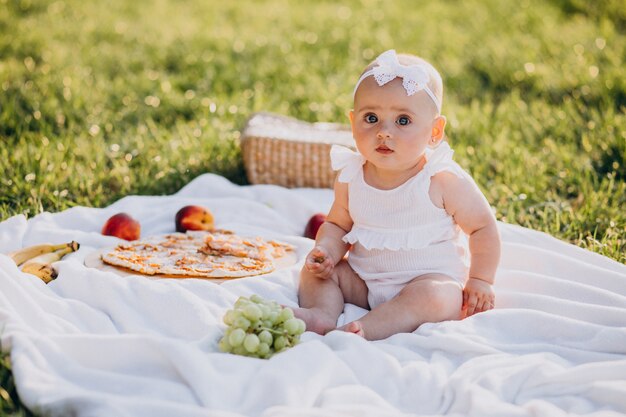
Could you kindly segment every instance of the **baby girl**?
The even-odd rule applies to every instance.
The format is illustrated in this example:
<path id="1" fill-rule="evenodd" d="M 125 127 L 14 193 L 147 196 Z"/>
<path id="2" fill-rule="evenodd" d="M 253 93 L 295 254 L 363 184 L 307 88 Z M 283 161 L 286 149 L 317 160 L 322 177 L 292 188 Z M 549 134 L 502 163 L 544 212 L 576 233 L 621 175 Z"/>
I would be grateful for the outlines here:
<path id="1" fill-rule="evenodd" d="M 346 302 L 371 310 L 366 315 L 339 328 L 374 341 L 401 332 L 412 332 L 424 323 L 459 319 L 494 308 L 493 285 L 500 254 L 500 241 L 495 218 L 486 199 L 471 177 L 452 159 L 453 152 L 444 138 L 446 119 L 441 113 L 443 86 L 439 73 L 426 60 L 410 55 L 398 55 L 392 49 L 382 54 L 364 70 L 354 89 L 354 108 L 350 113 L 350 123 L 358 152 L 335 145 L 331 151 L 332 168 L 339 171 L 334 187 L 334 200 L 326 221 L 319 230 L 314 248 L 307 256 L 300 278 L 298 316 L 306 322 L 307 329 L 323 334 L 334 329 Z"/>

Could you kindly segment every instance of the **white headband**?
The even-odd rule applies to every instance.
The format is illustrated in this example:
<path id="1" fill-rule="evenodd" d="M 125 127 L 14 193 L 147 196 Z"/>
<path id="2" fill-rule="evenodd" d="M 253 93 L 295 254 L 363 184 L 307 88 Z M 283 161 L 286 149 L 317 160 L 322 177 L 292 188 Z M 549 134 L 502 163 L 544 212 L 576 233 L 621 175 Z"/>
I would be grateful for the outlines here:
<path id="1" fill-rule="evenodd" d="M 353 92 L 353 98 L 362 81 L 369 76 L 373 75 L 379 86 L 382 86 L 398 77 L 403 79 L 402 84 L 407 93 L 408 97 L 423 89 L 433 101 L 439 114 L 441 111 L 441 105 L 439 101 L 428 85 L 430 78 L 425 66 L 423 65 L 413 65 L 409 66 L 400 64 L 397 56 L 395 50 L 388 50 L 380 55 L 376 60 L 377 65 L 363 74 L 357 82 Z"/>

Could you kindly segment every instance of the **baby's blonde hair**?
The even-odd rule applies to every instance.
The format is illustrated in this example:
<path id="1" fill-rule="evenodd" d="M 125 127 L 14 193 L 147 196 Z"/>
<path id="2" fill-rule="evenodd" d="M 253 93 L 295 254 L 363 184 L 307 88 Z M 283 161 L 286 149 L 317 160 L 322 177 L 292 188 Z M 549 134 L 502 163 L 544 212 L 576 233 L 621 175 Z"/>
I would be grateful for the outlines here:
<path id="1" fill-rule="evenodd" d="M 428 86 L 438 100 L 441 105 L 443 105 L 443 82 L 441 76 L 434 66 L 424 59 L 415 55 L 409 54 L 398 54 L 397 56 L 400 64 L 409 66 L 412 65 L 422 65 L 427 71 L 430 79 L 428 83 Z M 375 59 L 365 68 L 361 74 L 361 76 L 366 72 L 378 65 Z"/>

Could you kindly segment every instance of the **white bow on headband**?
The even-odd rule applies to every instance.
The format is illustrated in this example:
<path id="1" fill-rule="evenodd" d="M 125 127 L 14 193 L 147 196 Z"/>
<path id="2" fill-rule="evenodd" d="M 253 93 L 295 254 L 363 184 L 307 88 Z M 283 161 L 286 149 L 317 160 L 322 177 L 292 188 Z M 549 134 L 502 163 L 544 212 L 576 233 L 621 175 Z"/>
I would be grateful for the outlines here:
<path id="1" fill-rule="evenodd" d="M 353 94 L 355 94 L 360 83 L 369 76 L 373 75 L 379 86 L 382 86 L 398 77 L 402 78 L 402 84 L 408 96 L 410 96 L 421 90 L 425 90 L 436 106 L 439 114 L 441 110 L 441 104 L 428 85 L 430 78 L 426 68 L 422 65 L 406 65 L 400 64 L 397 56 L 395 50 L 389 50 L 382 53 L 376 60 L 377 65 L 363 74 L 357 82 Z"/>

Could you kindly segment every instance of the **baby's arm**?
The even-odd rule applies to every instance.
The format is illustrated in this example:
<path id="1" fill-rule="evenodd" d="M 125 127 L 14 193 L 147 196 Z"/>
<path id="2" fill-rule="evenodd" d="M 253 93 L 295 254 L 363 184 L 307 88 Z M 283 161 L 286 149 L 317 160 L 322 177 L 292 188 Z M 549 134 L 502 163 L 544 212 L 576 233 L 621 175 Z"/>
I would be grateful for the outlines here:
<path id="1" fill-rule="evenodd" d="M 440 195 L 443 206 L 461 228 L 469 237 L 469 246 L 471 258 L 469 278 L 464 289 L 463 298 L 463 306 L 467 316 L 493 308 L 495 297 L 492 287 L 500 257 L 500 239 L 495 218 L 486 199 L 471 177 L 461 178 L 449 172 L 441 172 L 433 177 L 433 186 L 440 191 Z"/>
<path id="2" fill-rule="evenodd" d="M 344 236 L 352 227 L 353 222 L 349 214 L 348 207 L 348 186 L 344 183 L 340 183 L 335 181 L 335 198 L 325 222 L 321 226 L 316 237 L 316 244 L 312 251 L 308 254 L 305 262 L 305 266 L 308 271 L 321 278 L 329 278 L 335 266 L 345 255 L 349 247 L 342 239 Z"/>

